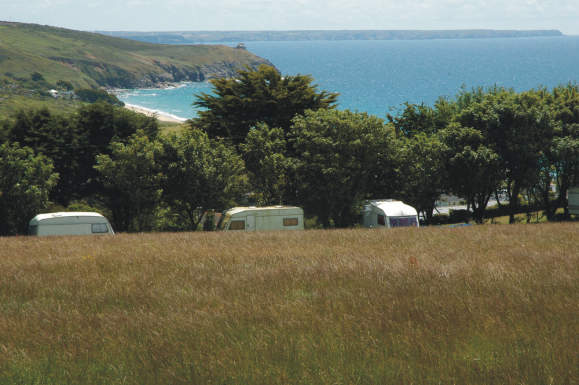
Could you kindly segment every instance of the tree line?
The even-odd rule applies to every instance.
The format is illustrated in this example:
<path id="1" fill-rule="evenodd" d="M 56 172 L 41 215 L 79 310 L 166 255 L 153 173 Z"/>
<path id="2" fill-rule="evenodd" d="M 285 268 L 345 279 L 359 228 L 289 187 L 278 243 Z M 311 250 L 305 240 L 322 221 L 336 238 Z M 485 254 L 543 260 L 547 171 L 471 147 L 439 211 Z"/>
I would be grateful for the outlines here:
<path id="1" fill-rule="evenodd" d="M 198 117 L 188 121 L 188 128 L 179 133 L 161 134 L 156 120 L 103 102 L 83 106 L 73 115 L 63 116 L 44 110 L 22 111 L 2 124 L 0 135 L 0 235 L 25 233 L 28 221 L 39 212 L 49 209 L 96 210 L 108 216 L 118 231 L 178 231 L 199 229 L 207 209 L 220 211 L 237 204 L 293 204 L 301 206 L 321 227 L 348 227 L 357 223 L 360 205 L 365 199 L 398 198 L 416 207 L 428 223 L 432 221 L 435 203 L 444 192 L 464 198 L 472 212 L 473 221 L 483 222 L 490 198 L 502 192 L 509 198 L 505 209 L 513 223 L 515 214 L 521 210 L 521 199 L 545 210 L 545 215 L 552 220 L 558 207 L 566 207 L 566 189 L 579 183 L 579 86 L 572 84 L 521 92 L 498 87 L 463 90 L 453 99 L 440 98 L 433 106 L 406 103 L 397 115 L 388 115 L 386 120 L 363 113 L 337 109 L 337 94 L 318 90 L 309 75 L 283 76 L 271 67 L 263 66 L 258 69 L 241 71 L 235 79 L 213 79 L 213 93 L 197 95 Z"/>

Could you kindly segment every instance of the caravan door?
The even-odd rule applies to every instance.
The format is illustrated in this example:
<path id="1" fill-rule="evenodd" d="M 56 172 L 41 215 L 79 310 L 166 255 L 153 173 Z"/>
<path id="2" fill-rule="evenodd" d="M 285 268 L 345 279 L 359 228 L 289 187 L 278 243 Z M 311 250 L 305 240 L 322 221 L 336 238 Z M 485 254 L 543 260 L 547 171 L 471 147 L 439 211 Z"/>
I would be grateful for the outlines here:
<path id="1" fill-rule="evenodd" d="M 254 231 L 256 230 L 255 225 L 255 216 L 253 215 L 248 215 L 246 218 L 246 231 Z"/>

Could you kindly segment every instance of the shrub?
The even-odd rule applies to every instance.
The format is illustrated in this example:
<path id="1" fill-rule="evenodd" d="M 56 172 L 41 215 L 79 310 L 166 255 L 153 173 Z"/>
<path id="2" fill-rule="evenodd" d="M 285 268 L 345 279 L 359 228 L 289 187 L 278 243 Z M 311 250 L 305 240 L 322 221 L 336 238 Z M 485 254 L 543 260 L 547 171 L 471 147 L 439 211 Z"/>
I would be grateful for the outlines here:
<path id="1" fill-rule="evenodd" d="M 90 103 L 95 103 L 101 101 L 114 105 L 119 106 L 124 106 L 124 103 L 118 99 L 115 95 L 110 94 L 103 90 L 97 89 L 80 89 L 75 91 L 75 93 L 79 99 L 79 100 Z"/>

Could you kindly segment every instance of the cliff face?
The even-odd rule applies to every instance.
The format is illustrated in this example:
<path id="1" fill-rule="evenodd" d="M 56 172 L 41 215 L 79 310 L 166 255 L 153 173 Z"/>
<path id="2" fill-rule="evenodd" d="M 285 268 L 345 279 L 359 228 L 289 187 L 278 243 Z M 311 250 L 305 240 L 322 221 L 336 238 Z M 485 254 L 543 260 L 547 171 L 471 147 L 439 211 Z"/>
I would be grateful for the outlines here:
<path id="1" fill-rule="evenodd" d="M 214 78 L 229 77 L 234 77 L 239 70 L 249 67 L 256 68 L 263 64 L 273 66 L 269 61 L 255 57 L 255 60 L 232 61 L 223 61 L 199 65 L 177 64 L 170 62 L 161 62 L 155 59 L 147 66 L 138 70 L 131 71 L 119 66 L 95 60 L 79 60 L 57 57 L 51 57 L 50 59 L 62 65 L 70 67 L 92 79 L 98 86 L 112 88 L 138 88 L 155 87 L 165 83 L 173 83 L 185 81 L 200 82 Z"/>
<path id="2" fill-rule="evenodd" d="M 180 82 L 185 81 L 200 82 L 215 78 L 232 77 L 236 76 L 238 71 L 249 67 L 254 69 L 263 64 L 274 66 L 268 61 L 264 59 L 247 62 L 243 65 L 237 62 L 220 62 L 197 66 L 177 66 L 173 64 L 168 64 L 158 63 L 159 71 L 154 71 L 146 74 L 144 78 L 135 80 L 134 86 L 139 87 L 149 87 L 169 82 Z"/>

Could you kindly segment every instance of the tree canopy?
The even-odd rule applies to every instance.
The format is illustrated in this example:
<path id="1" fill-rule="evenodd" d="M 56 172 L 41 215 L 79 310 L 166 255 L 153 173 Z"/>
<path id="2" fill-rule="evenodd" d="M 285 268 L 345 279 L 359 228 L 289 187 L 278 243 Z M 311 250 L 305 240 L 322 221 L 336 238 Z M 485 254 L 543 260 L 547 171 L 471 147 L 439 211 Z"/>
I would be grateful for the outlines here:
<path id="1" fill-rule="evenodd" d="M 57 114 L 45 109 L 22 111 L 17 113 L 13 122 L 5 123 L 4 131 L 5 140 L 18 143 L 46 156 L 52 160 L 56 171 L 60 176 L 58 183 L 51 193 L 51 200 L 67 206 L 72 200 L 98 192 L 100 188 L 96 182 L 96 172 L 93 168 L 96 155 L 110 153 L 109 144 L 113 141 L 125 141 L 139 129 L 152 138 L 156 137 L 159 125 L 155 119 L 104 103 L 96 103 L 80 107 L 75 115 L 69 116 Z"/>
<path id="2" fill-rule="evenodd" d="M 313 78 L 307 75 L 283 76 L 273 67 L 262 65 L 256 70 L 250 69 L 239 71 L 238 77 L 229 79 L 223 78 L 210 80 L 215 90 L 210 94 L 204 93 L 197 95 L 198 100 L 194 104 L 203 109 L 198 112 L 198 118 L 192 119 L 192 126 L 197 127 L 207 132 L 209 136 L 213 138 L 218 137 L 231 139 L 236 144 L 243 142 L 250 129 L 262 121 L 271 127 L 280 127 L 286 132 L 291 125 L 291 119 L 298 114 L 302 114 L 307 110 L 327 109 L 335 106 L 338 94 L 324 91 L 317 91 L 317 87 L 312 84 Z"/>
<path id="3" fill-rule="evenodd" d="M 380 118 L 361 113 L 354 113 L 349 111 L 325 110 L 317 111 L 306 111 L 304 115 L 294 117 L 292 129 L 293 143 L 296 160 L 296 168 L 298 199 L 310 214 L 317 215 L 321 223 L 327 228 L 331 223 L 338 227 L 344 227 L 352 224 L 356 215 L 356 203 L 366 197 L 368 191 L 373 190 L 375 181 L 387 174 L 392 166 L 391 161 L 394 135 Z"/>
<path id="4" fill-rule="evenodd" d="M 162 149 L 158 142 L 150 140 L 143 131 L 139 131 L 130 137 L 127 143 L 115 142 L 111 143 L 111 154 L 103 154 L 97 155 L 95 168 L 98 172 L 99 176 L 109 193 L 110 203 L 113 214 L 113 219 L 118 229 L 124 231 L 144 231 L 153 229 L 153 215 L 162 195 L 161 183 L 163 176 L 160 169 L 158 160 Z"/>
<path id="5" fill-rule="evenodd" d="M 172 135 L 162 139 L 163 153 L 160 164 L 164 176 L 162 184 L 163 194 L 163 199 L 186 225 L 180 228 L 195 231 L 206 210 L 223 210 L 233 205 L 245 190 L 247 182 L 245 170 L 242 158 L 233 149 L 222 142 L 210 139 L 205 132 L 198 130 L 193 130 L 179 135 Z"/>
<path id="6" fill-rule="evenodd" d="M 172 134 L 160 134 L 157 120 L 103 103 L 84 105 L 71 115 L 62 115 L 43 109 L 19 112 L 0 126 L 0 215 L 3 219 L 0 235 L 26 232 L 27 221 L 43 210 L 59 211 L 79 208 L 107 213 L 117 231 L 178 231 L 198 229 L 204 217 L 236 205 L 292 204 L 303 207 L 311 220 L 324 227 L 354 226 L 364 200 L 395 198 L 415 206 L 428 224 L 446 219 L 433 217 L 435 205 L 442 194 L 453 194 L 465 201 L 475 221 L 483 223 L 491 196 L 509 199 L 508 205 L 500 204 L 498 211 L 514 220 L 515 214 L 542 208 L 548 220 L 557 219 L 556 209 L 566 206 L 566 190 L 579 184 L 579 86 L 574 84 L 519 92 L 499 87 L 464 89 L 453 99 L 440 99 L 432 106 L 405 103 L 399 115 L 388 117 L 388 124 L 372 115 L 334 109 L 336 94 L 318 93 L 307 76 L 282 76 L 270 66 L 240 72 L 238 79 L 215 79 L 217 93 L 207 98 L 208 107 L 191 126 Z"/>
<path id="7" fill-rule="evenodd" d="M 51 160 L 42 155 L 37 155 L 30 147 L 22 147 L 17 143 L 5 143 L 0 145 L 0 219 L 0 234 L 9 235 L 26 233 L 29 220 L 47 205 L 50 191 L 55 185 L 58 179 L 58 174 L 54 172 Z"/>
<path id="8" fill-rule="evenodd" d="M 261 123 L 249 131 L 245 142 L 240 147 L 250 179 L 251 183 L 255 190 L 256 197 L 256 202 L 263 205 L 280 204 L 284 202 L 290 181 L 290 177 L 292 162 L 287 150 L 288 142 L 281 128 L 270 128 L 266 123 Z"/>
<path id="9" fill-rule="evenodd" d="M 442 141 L 446 146 L 444 153 L 443 166 L 447 172 L 445 185 L 448 191 L 464 198 L 473 212 L 473 216 L 476 222 L 481 223 L 483 219 L 485 209 L 493 193 L 497 191 L 503 178 L 499 155 L 485 144 L 484 138 L 481 132 L 475 129 L 461 127 L 458 123 L 454 123 L 440 133 Z"/>

